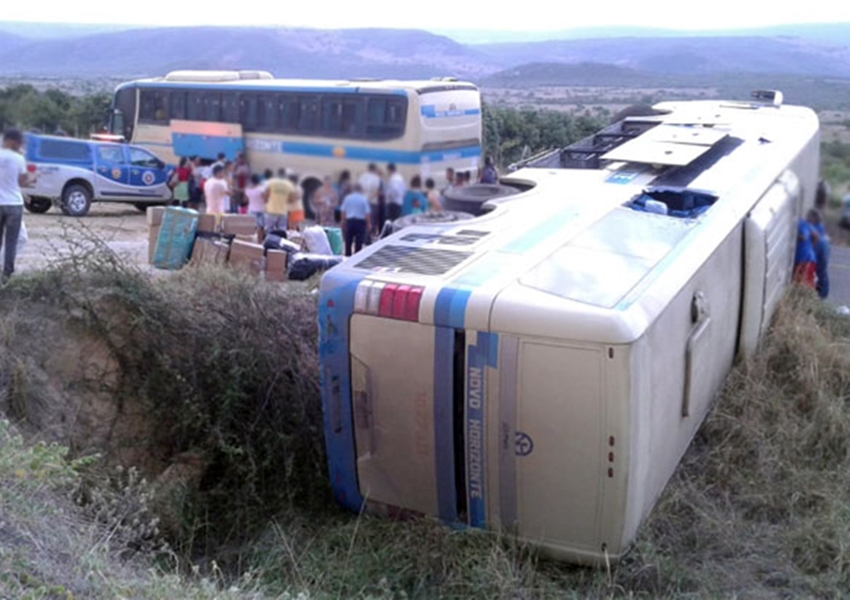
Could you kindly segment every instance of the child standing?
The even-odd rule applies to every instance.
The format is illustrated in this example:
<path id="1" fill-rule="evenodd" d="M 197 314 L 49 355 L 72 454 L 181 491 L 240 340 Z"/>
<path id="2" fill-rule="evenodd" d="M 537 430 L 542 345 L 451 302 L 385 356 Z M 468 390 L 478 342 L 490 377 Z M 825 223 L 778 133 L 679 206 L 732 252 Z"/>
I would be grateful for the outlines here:
<path id="1" fill-rule="evenodd" d="M 795 261 L 793 279 L 795 283 L 801 284 L 815 289 L 816 258 L 814 246 L 817 235 L 809 223 L 803 219 L 799 219 L 795 257 Z"/>
<path id="2" fill-rule="evenodd" d="M 815 272 L 816 278 L 816 289 L 820 298 L 824 299 L 828 297 L 830 288 L 829 284 L 828 265 L 831 250 L 829 237 L 826 232 L 821 213 L 816 209 L 811 209 L 807 215 L 807 221 L 814 230 L 817 235 L 817 239 L 814 243 L 814 250 L 816 262 Z"/>

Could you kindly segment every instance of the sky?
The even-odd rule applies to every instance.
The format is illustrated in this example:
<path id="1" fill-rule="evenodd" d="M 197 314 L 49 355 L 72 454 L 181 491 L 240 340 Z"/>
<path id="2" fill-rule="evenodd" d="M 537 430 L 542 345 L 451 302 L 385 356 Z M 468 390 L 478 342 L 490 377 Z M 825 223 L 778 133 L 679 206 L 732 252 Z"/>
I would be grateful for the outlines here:
<path id="1" fill-rule="evenodd" d="M 748 28 L 786 24 L 850 22 L 850 2 L 839 0 L 818 0 L 767 3 L 736 0 L 713 0 L 709 2 L 694 2 L 686 0 L 602 0 L 524 0 L 520 2 L 492 0 L 429 0 L 423 3 L 400 0 L 337 0 L 289 1 L 247 0 L 225 4 L 227 10 L 219 10 L 215 1 L 204 4 L 192 1 L 146 0 L 139 2 L 121 2 L 97 0 L 40 0 L 20 2 L 1 0 L 0 21 L 152 25 L 166 26 L 185 25 L 261 25 L 330 28 L 357 27 L 397 27 L 447 31 L 451 30 L 550 31 L 587 27 L 628 26 L 687 30 Z"/>

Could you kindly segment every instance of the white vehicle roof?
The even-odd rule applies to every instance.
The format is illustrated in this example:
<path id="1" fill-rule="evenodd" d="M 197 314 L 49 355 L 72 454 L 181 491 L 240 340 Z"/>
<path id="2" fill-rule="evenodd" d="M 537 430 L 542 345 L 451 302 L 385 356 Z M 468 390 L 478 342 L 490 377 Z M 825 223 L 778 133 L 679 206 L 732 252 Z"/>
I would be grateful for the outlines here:
<path id="1" fill-rule="evenodd" d="M 640 337 L 661 311 L 811 139 L 818 135 L 817 116 L 809 108 L 714 102 L 672 102 L 656 106 L 667 114 L 637 119 L 657 121 L 661 125 L 620 146 L 607 157 L 611 160 L 603 169 L 522 169 L 502 181 L 533 187 L 522 194 L 496 202 L 496 209 L 481 217 L 444 226 L 412 226 L 367 249 L 336 269 L 379 281 L 425 285 L 420 321 L 429 322 L 439 290 L 450 286 L 471 293 L 464 319 L 468 329 L 539 334 L 604 343 L 628 343 Z M 652 185 L 684 189 L 717 196 L 714 206 L 695 218 L 680 218 L 633 210 L 624 205 Z M 517 305 L 510 318 L 491 323 L 494 305 Z"/>

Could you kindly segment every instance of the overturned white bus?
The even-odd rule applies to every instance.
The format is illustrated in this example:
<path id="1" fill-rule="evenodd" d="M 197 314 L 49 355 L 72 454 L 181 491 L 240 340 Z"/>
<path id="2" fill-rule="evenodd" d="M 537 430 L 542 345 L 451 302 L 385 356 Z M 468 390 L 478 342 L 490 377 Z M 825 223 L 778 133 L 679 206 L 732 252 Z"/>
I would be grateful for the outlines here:
<path id="1" fill-rule="evenodd" d="M 797 217 L 813 202 L 818 177 L 819 123 L 811 109 L 783 105 L 779 94 L 760 94 L 753 102 L 675 102 L 659 104 L 653 115 L 627 118 L 594 137 L 544 158 L 552 165 L 522 168 L 501 181 L 512 193 L 482 204 L 479 217 L 455 223 L 406 227 L 325 274 L 320 289 L 320 346 L 325 427 L 331 483 L 337 502 L 352 510 L 430 515 L 446 523 L 508 531 L 559 558 L 584 563 L 617 558 L 628 548 L 680 460 L 738 355 L 752 354 L 791 276 Z"/>

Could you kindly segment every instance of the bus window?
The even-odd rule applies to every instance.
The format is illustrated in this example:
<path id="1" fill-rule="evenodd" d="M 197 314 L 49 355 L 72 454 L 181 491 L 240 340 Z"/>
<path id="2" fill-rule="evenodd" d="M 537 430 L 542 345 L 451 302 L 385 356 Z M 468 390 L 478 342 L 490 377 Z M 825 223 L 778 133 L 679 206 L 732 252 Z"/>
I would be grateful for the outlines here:
<path id="1" fill-rule="evenodd" d="M 288 132 L 297 132 L 300 120 L 301 108 L 299 98 L 290 94 L 277 94 L 277 126 L 281 131 Z"/>
<path id="2" fill-rule="evenodd" d="M 140 94 L 140 103 L 139 122 L 151 124 L 168 124 L 168 92 L 149 90 L 142 90 Z"/>
<path id="3" fill-rule="evenodd" d="M 181 91 L 172 91 L 170 94 L 170 105 L 169 118 L 181 120 L 186 118 L 186 93 Z"/>
<path id="4" fill-rule="evenodd" d="M 187 97 L 187 119 L 193 121 L 201 121 L 205 120 L 205 115 L 206 117 L 203 93 L 199 92 L 188 92 Z"/>
<path id="5" fill-rule="evenodd" d="M 312 96 L 303 96 L 300 100 L 300 117 L 298 123 L 298 133 L 305 134 L 314 134 L 318 132 L 319 126 L 319 98 Z"/>
<path id="6" fill-rule="evenodd" d="M 270 132 L 276 132 L 278 127 L 277 122 L 277 101 L 275 96 L 266 94 L 258 96 L 257 107 L 257 126 L 259 131 Z"/>
<path id="7" fill-rule="evenodd" d="M 258 108 L 258 99 L 256 95 L 241 94 L 239 100 L 239 121 L 246 132 L 258 131 L 258 120 L 257 116 Z"/>
<path id="8" fill-rule="evenodd" d="M 380 97 L 370 97 L 367 102 L 366 135 L 371 138 L 386 139 L 401 137 L 404 133 L 406 113 L 406 100 L 395 97 Z"/>
<path id="9" fill-rule="evenodd" d="M 362 99 L 357 98 L 327 98 L 322 99 L 322 133 L 343 137 L 357 137 L 361 132 L 361 126 L 363 107 Z"/>
<path id="10" fill-rule="evenodd" d="M 221 114 L 221 95 L 218 93 L 208 92 L 203 94 L 203 101 L 205 116 L 203 120 L 210 121 L 219 121 Z"/>
<path id="11" fill-rule="evenodd" d="M 239 113 L 238 109 L 237 96 L 236 92 L 223 92 L 221 95 L 221 105 L 220 121 L 227 123 L 239 123 Z"/>

